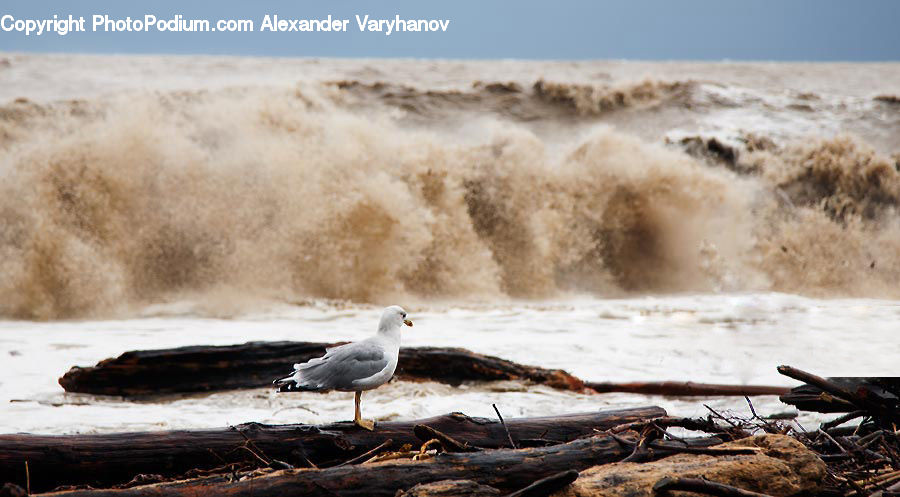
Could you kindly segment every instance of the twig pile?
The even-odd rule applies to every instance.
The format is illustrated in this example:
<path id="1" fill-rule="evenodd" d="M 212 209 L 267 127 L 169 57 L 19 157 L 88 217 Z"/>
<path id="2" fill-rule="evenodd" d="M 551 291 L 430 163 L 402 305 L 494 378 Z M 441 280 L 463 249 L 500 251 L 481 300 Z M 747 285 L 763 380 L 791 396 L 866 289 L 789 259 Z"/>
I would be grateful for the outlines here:
<path id="1" fill-rule="evenodd" d="M 799 431 L 794 433 L 795 437 L 813 451 L 817 452 L 829 468 L 824 495 L 850 497 L 900 497 L 900 411 L 897 396 L 880 388 L 874 388 L 861 379 L 856 388 L 850 388 L 834 381 L 822 378 L 788 366 L 782 366 L 777 369 L 782 374 L 800 380 L 821 391 L 817 400 L 827 406 L 829 411 L 839 411 L 841 406 L 848 412 L 822 425 L 815 431 Z M 861 420 L 855 425 L 845 425 L 857 419 Z M 808 392 L 810 387 L 802 387 Z"/>

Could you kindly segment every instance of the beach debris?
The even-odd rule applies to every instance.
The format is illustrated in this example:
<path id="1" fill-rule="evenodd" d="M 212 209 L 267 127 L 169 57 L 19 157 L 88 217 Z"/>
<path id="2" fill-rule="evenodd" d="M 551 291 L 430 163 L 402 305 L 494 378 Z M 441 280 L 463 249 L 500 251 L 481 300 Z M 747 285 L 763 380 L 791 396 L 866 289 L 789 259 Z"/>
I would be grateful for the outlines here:
<path id="1" fill-rule="evenodd" d="M 170 394 L 208 392 L 269 386 L 272 378 L 282 373 L 285 365 L 304 362 L 324 354 L 325 349 L 340 343 L 285 342 L 250 342 L 242 344 L 221 346 L 192 346 L 167 349 L 128 351 L 115 358 L 106 359 L 91 367 L 73 367 L 58 381 L 67 392 L 139 398 Z M 590 393 L 624 392 L 676 396 L 779 395 L 789 392 L 787 387 L 748 385 L 724 385 L 674 381 L 610 383 L 586 382 L 562 370 L 520 364 L 497 357 L 480 354 L 461 348 L 421 347 L 401 347 L 396 377 L 409 381 L 435 381 L 456 386 L 465 382 L 521 381 L 545 385 L 556 389 Z"/>
<path id="2" fill-rule="evenodd" d="M 297 468 L 319 469 L 337 466 L 355 466 L 381 455 L 387 439 L 409 458 L 418 453 L 424 438 L 439 440 L 431 449 L 444 448 L 441 458 L 457 452 L 450 439 L 461 446 L 491 449 L 510 446 L 506 430 L 519 446 L 540 446 L 561 444 L 617 426 L 665 416 L 667 412 L 657 406 L 545 417 L 505 419 L 506 428 L 497 419 L 477 418 L 458 413 L 411 421 L 387 421 L 379 423 L 375 432 L 361 429 L 349 422 L 320 425 L 266 425 L 251 423 L 216 429 L 73 435 L 46 435 L 16 434 L 0 435 L 0 482 L 10 482 L 25 486 L 24 459 L 28 459 L 31 469 L 31 485 L 36 492 L 46 491 L 61 485 L 88 485 L 100 487 L 126 483 L 139 474 L 160 474 L 168 478 L 182 477 L 192 471 L 194 477 L 205 477 L 211 474 L 236 474 L 257 469 L 282 469 L 287 465 Z M 363 455 L 371 456 L 362 461 L 358 459 Z"/>
<path id="3" fill-rule="evenodd" d="M 585 386 L 598 393 L 617 392 L 637 393 L 651 395 L 682 396 L 744 396 L 767 395 L 781 395 L 787 393 L 791 388 L 775 386 L 710 384 L 690 382 L 662 381 L 664 382 L 627 382 L 621 383 L 599 382 L 585 382 Z"/>
<path id="4" fill-rule="evenodd" d="M 224 492 L 232 496 L 321 495 L 448 496 L 461 495 L 650 497 L 683 492 L 724 497 L 785 497 L 798 495 L 828 497 L 896 497 L 900 488 L 900 435 L 892 378 L 828 379 L 784 365 L 778 371 L 807 384 L 782 396 L 790 401 L 800 388 L 806 405 L 818 409 L 811 388 L 828 409 L 847 411 L 813 429 L 799 425 L 793 417 L 762 416 L 747 395 L 748 416 L 708 406 L 706 418 L 675 417 L 656 407 L 535 418 L 503 419 L 495 405 L 498 419 L 473 418 L 457 413 L 417 421 L 380 423 L 374 433 L 349 424 L 268 426 L 253 423 L 215 430 L 52 436 L 20 434 L 0 436 L 0 482 L 8 482 L 8 493 L 28 484 L 38 492 L 56 489 L 58 497 L 173 497 Z M 25 459 L 32 471 L 26 478 L 22 473 Z"/>
<path id="5" fill-rule="evenodd" d="M 815 431 L 795 430 L 792 436 L 816 453 L 828 466 L 822 494 L 849 497 L 889 497 L 900 492 L 900 408 L 897 401 L 897 388 L 900 384 L 896 378 L 826 378 L 789 366 L 779 366 L 778 371 L 782 374 L 806 383 L 783 396 L 782 400 L 799 408 L 823 412 L 844 412 L 846 413 L 822 424 Z M 856 424 L 847 424 L 859 420 Z"/>
<path id="6" fill-rule="evenodd" d="M 807 383 L 781 396 L 783 402 L 794 405 L 804 410 L 828 413 L 833 412 L 855 413 L 876 415 L 886 421 L 900 422 L 900 377 L 881 377 L 871 378 L 861 377 L 839 378 L 822 378 L 789 366 L 779 366 L 779 373 Z"/>
<path id="7" fill-rule="evenodd" d="M 374 464 L 349 465 L 318 469 L 272 470 L 268 469 L 251 472 L 234 481 L 225 475 L 175 481 L 115 490 L 81 489 L 51 494 L 57 497 L 145 497 L 175 497 L 226 493 L 233 497 L 250 496 L 260 497 L 288 495 L 330 496 L 348 495 L 394 496 L 399 491 L 435 481 L 467 479 L 508 493 L 524 489 L 547 477 L 552 478 L 531 488 L 545 490 L 572 478 L 570 471 L 579 472 L 594 466 L 616 462 L 627 456 L 630 451 L 611 436 L 600 432 L 586 437 L 546 447 L 487 450 L 469 453 L 443 453 L 425 458 L 386 458 Z M 678 446 L 704 447 L 723 443 L 715 437 L 701 437 L 677 442 Z M 661 447 L 653 456 L 660 459 L 674 452 Z M 518 495 L 535 495 L 529 492 Z M 507 420 L 510 427 L 514 420 Z"/>

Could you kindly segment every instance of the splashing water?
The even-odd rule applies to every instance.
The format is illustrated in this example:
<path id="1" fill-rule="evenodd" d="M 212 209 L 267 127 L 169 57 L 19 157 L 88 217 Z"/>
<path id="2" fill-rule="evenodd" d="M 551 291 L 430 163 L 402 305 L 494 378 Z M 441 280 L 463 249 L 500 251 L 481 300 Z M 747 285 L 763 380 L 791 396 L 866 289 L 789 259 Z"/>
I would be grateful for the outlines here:
<path id="1" fill-rule="evenodd" d="M 464 131 L 441 129 L 447 119 L 432 102 L 435 98 L 492 101 L 499 89 L 482 83 L 468 94 L 409 91 L 402 101 L 421 104 L 408 113 L 397 113 L 397 95 L 376 86 L 363 89 L 371 102 L 361 108 L 358 85 L 302 84 L 294 88 L 228 88 L 205 91 L 135 92 L 89 100 L 39 104 L 23 99 L 4 106 L 0 199 L 0 315 L 30 319 L 123 315 L 150 303 L 204 295 L 214 307 L 252 308 L 256 301 L 322 298 L 369 302 L 549 298 L 575 293 L 612 296 L 667 292 L 782 291 L 824 296 L 898 296 L 900 236 L 900 176 L 890 160 L 856 138 L 845 137 L 745 151 L 740 160 L 754 174 L 743 174 L 583 118 L 621 108 L 653 114 L 700 99 L 696 83 L 646 83 L 604 90 L 539 82 L 531 92 L 515 87 L 500 92 L 534 111 L 560 108 L 545 119 L 578 130 L 565 138 L 542 132 L 507 116 L 466 110 L 470 123 Z M 410 114 L 432 124 L 408 126 Z"/>

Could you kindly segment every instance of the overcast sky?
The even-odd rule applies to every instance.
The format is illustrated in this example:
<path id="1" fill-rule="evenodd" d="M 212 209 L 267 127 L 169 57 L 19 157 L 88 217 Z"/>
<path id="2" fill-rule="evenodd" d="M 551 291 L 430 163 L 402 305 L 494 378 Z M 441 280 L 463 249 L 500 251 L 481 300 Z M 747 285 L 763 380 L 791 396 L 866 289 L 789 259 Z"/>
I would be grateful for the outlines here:
<path id="1" fill-rule="evenodd" d="M 0 0 L 0 16 L 9 14 L 18 19 L 73 15 L 89 17 L 97 13 L 119 18 L 154 15 L 161 19 L 180 14 L 187 18 L 219 19 L 238 18 L 255 20 L 257 30 L 264 15 L 273 14 L 290 18 L 319 18 L 329 15 L 350 19 L 350 32 L 341 33 L 97 33 L 45 34 L 38 36 L 0 31 L 0 50 L 41 52 L 221 54 L 283 56 L 483 58 L 566 59 L 642 59 L 858 61 L 900 60 L 900 0 L 743 0 L 634 0 L 630 1 L 546 0 L 493 1 L 489 0 L 311 1 L 307 0 L 219 1 L 160 0 L 143 2 L 116 0 L 82 0 L 72 1 Z M 355 14 L 381 18 L 450 19 L 447 33 L 397 33 L 390 35 L 357 32 Z"/>

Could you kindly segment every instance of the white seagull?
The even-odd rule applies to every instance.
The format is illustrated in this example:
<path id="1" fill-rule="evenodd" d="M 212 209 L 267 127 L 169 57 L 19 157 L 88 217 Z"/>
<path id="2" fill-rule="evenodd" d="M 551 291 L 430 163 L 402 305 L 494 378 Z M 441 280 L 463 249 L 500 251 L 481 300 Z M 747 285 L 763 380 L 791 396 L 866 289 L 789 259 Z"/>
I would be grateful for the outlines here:
<path id="1" fill-rule="evenodd" d="M 376 335 L 360 341 L 326 349 L 325 355 L 301 364 L 294 364 L 294 372 L 289 376 L 274 381 L 281 392 L 338 390 L 355 392 L 355 424 L 369 430 L 374 430 L 374 420 L 362 420 L 360 408 L 361 395 L 363 391 L 373 389 L 389 381 L 394 374 L 398 361 L 401 330 L 403 325 L 413 326 L 404 309 L 396 305 L 385 308 L 381 317 Z"/>

